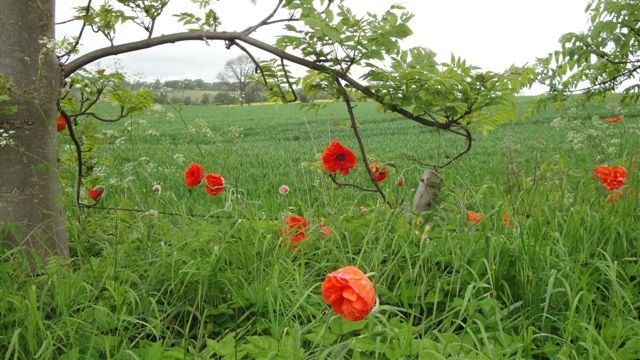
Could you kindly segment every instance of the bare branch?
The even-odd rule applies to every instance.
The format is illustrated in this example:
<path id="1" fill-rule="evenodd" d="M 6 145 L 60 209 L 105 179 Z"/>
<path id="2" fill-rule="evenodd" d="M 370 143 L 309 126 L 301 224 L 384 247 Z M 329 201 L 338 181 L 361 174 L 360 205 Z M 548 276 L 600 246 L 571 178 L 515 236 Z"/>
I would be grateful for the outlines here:
<path id="1" fill-rule="evenodd" d="M 363 161 L 365 167 L 370 179 L 376 190 L 380 195 L 385 203 L 390 207 L 392 207 L 385 194 L 375 179 L 375 174 L 371 170 L 364 145 L 364 144 L 360 135 L 355 117 L 349 96 L 347 93 L 340 80 L 336 78 L 336 83 L 341 93 L 343 100 L 345 103 L 350 119 L 352 129 L 356 138 Z"/>
<path id="2" fill-rule="evenodd" d="M 283 58 L 280 59 L 282 69 L 283 69 L 284 74 L 286 82 L 287 83 L 291 93 L 293 95 L 293 99 L 289 101 L 285 98 L 287 97 L 283 97 L 283 102 L 290 102 L 292 103 L 297 101 L 298 100 L 297 95 L 294 88 L 292 83 L 291 82 L 288 74 L 288 70 L 286 68 L 285 63 Z"/>
<path id="3" fill-rule="evenodd" d="M 74 145 L 76 152 L 77 162 L 76 177 L 75 200 L 77 211 L 77 216 L 78 222 L 82 227 L 82 222 L 80 212 L 80 192 L 82 181 L 82 167 L 83 165 L 81 144 L 77 138 L 70 116 L 65 112 L 58 103 L 58 109 L 60 113 L 64 118 L 71 139 Z"/>
<path id="4" fill-rule="evenodd" d="M 437 172 L 442 169 L 449 165 L 467 153 L 471 150 L 473 138 L 471 133 L 467 128 L 463 126 L 459 126 L 462 132 L 455 130 L 454 128 L 446 129 L 448 131 L 465 138 L 465 148 L 460 152 L 456 155 L 445 162 L 441 164 L 431 164 L 423 162 L 419 160 L 413 156 L 407 156 L 406 158 L 419 164 L 427 167 L 431 167 Z"/>
<path id="5" fill-rule="evenodd" d="M 74 44 L 71 49 L 70 49 L 65 53 L 59 56 L 58 59 L 63 63 L 67 61 L 72 53 L 77 49 L 81 40 L 84 30 L 86 26 L 86 17 L 90 14 L 92 0 L 88 0 L 88 2 L 86 6 L 86 10 L 83 18 L 83 22 L 81 28 Z M 71 21 L 75 20 L 76 19 L 72 19 Z M 63 23 L 59 23 L 61 24 L 65 23 L 64 21 Z"/>
<path id="6" fill-rule="evenodd" d="M 275 7 L 273 11 L 262 20 L 258 23 L 254 25 L 249 27 L 241 32 L 243 35 L 247 36 L 249 35 L 262 26 L 263 26 L 269 23 L 269 22 L 275 15 L 280 8 L 283 2 L 283 0 L 278 0 L 278 2 Z"/>
<path id="7" fill-rule="evenodd" d="M 329 176 L 333 183 L 339 186 L 344 187 L 352 187 L 365 192 L 371 192 L 376 193 L 379 191 L 376 189 L 371 189 L 365 188 L 356 184 L 346 183 L 342 183 L 337 181 L 336 174 L 334 173 L 329 175 Z"/>

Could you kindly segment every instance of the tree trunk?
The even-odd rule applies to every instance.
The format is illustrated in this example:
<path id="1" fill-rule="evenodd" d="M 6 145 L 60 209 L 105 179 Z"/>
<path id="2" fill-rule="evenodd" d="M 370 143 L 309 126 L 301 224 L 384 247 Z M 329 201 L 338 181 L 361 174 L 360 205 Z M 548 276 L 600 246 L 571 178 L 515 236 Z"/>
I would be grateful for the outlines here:
<path id="1" fill-rule="evenodd" d="M 14 84 L 10 92 L 12 105 L 18 105 L 18 112 L 8 116 L 0 114 L 0 127 L 7 131 L 16 131 L 12 136 L 15 145 L 0 147 L 0 243 L 24 247 L 31 269 L 35 270 L 52 256 L 68 257 L 68 245 L 64 219 L 62 195 L 57 162 L 57 135 L 56 126 L 57 108 L 56 103 L 62 79 L 60 66 L 52 46 L 55 37 L 54 22 L 55 0 L 0 0 L 0 72 Z"/>

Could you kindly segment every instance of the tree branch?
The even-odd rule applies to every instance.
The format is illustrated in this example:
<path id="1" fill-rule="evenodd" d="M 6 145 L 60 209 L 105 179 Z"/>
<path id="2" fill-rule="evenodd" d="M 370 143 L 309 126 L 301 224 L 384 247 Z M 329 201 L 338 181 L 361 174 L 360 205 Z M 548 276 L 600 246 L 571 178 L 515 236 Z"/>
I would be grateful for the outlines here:
<path id="1" fill-rule="evenodd" d="M 352 129 L 356 138 L 363 161 L 365 167 L 370 179 L 376 190 L 380 195 L 385 203 L 390 207 L 392 207 L 385 194 L 375 179 L 375 175 L 371 170 L 363 142 L 359 132 L 355 116 L 353 112 L 353 107 L 350 100 L 349 96 L 346 90 L 343 86 L 339 79 L 336 78 L 336 83 L 344 101 L 349 115 Z"/>
<path id="2" fill-rule="evenodd" d="M 86 6 L 86 11 L 83 18 L 83 22 L 81 28 L 74 44 L 71 49 L 70 49 L 65 53 L 59 56 L 58 59 L 62 62 L 66 62 L 69 58 L 72 53 L 76 50 L 81 40 L 84 30 L 86 26 L 86 17 L 90 14 L 92 0 L 88 0 L 88 2 Z M 74 19 L 73 19 L 69 21 L 76 20 Z M 61 24 L 65 23 L 64 21 L 63 23 L 59 23 Z M 62 61 L 63 58 L 67 58 L 63 60 Z"/>
<path id="3" fill-rule="evenodd" d="M 82 148 L 80 143 L 75 133 L 74 129 L 73 124 L 70 117 L 62 108 L 58 103 L 58 109 L 60 113 L 64 118 L 71 139 L 74 145 L 76 152 L 77 161 L 76 178 L 75 197 L 75 201 L 77 212 L 77 216 L 78 222 L 82 227 L 82 222 L 80 212 L 80 192 L 82 181 L 82 168 L 83 164 L 82 155 Z"/>
<path id="4" fill-rule="evenodd" d="M 368 97 L 383 105 L 389 110 L 421 124 L 427 126 L 442 129 L 449 129 L 452 125 L 420 117 L 395 104 L 390 104 L 367 87 L 346 74 L 342 72 L 319 63 L 305 59 L 279 49 L 252 37 L 246 36 L 241 32 L 219 32 L 197 31 L 190 31 L 160 36 L 147 39 L 99 49 L 88 53 L 73 60 L 63 67 L 64 78 L 68 77 L 81 68 L 97 60 L 107 57 L 149 48 L 165 44 L 187 41 L 219 40 L 226 41 L 239 41 L 269 53 L 277 57 L 319 72 L 332 75 L 348 84 Z"/>
<path id="5" fill-rule="evenodd" d="M 431 167 L 437 172 L 449 165 L 470 151 L 472 146 L 472 140 L 473 140 L 471 132 L 464 126 L 460 126 L 462 133 L 452 128 L 446 130 L 448 131 L 465 138 L 465 148 L 455 156 L 447 161 L 441 164 L 431 164 L 423 162 L 412 156 L 407 156 L 407 159 L 415 162 L 423 166 Z"/>

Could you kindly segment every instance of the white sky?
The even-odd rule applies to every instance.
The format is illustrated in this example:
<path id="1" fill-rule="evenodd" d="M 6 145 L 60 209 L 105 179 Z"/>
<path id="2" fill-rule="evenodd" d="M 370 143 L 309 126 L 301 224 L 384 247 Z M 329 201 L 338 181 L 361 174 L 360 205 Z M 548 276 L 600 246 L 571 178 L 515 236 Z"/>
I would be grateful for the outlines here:
<path id="1" fill-rule="evenodd" d="M 520 65 L 533 62 L 536 57 L 541 57 L 558 48 L 558 39 L 563 33 L 587 30 L 587 15 L 583 12 L 589 0 L 400 0 L 396 1 L 376 0 L 347 0 L 348 4 L 359 14 L 367 11 L 381 13 L 394 3 L 402 4 L 415 16 L 409 25 L 415 33 L 402 45 L 406 47 L 417 46 L 428 47 L 436 52 L 440 60 L 447 61 L 452 53 L 465 59 L 470 63 L 487 70 L 501 71 L 513 64 Z M 241 53 L 237 50 L 226 50 L 221 42 L 211 42 L 209 46 L 201 42 L 189 42 L 164 46 L 115 57 L 128 74 L 151 80 L 158 78 L 162 80 L 192 78 L 213 81 L 227 60 Z M 275 1 L 267 0 L 258 0 L 256 7 L 247 0 L 221 0 L 214 5 L 222 20 L 222 25 L 218 30 L 240 30 L 258 21 L 271 11 Z M 156 26 L 156 35 L 180 31 L 171 15 L 184 11 L 193 11 L 190 0 L 173 0 L 171 7 L 167 8 Z M 57 0 L 57 21 L 67 20 L 72 16 L 74 7 L 84 5 L 87 0 Z M 87 29 L 81 53 L 108 45 L 104 39 Z M 117 32 L 116 43 L 140 40 L 146 35 L 133 26 Z M 79 24 L 58 26 L 57 37 L 77 34 Z M 270 29 L 255 33 L 257 37 L 268 41 L 282 26 L 274 25 Z M 102 65 L 108 64 L 112 60 L 103 60 Z"/>

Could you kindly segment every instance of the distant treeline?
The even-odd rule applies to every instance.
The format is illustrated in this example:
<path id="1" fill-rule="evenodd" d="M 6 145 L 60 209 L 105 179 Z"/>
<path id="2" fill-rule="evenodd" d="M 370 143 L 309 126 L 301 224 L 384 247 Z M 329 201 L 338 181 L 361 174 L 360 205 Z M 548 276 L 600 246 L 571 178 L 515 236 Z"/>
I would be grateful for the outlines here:
<path id="1" fill-rule="evenodd" d="M 154 92 L 156 103 L 163 104 L 206 105 L 221 105 L 248 104 L 264 102 L 268 101 L 264 85 L 257 83 L 252 83 L 241 91 L 238 83 L 221 81 L 213 82 L 208 82 L 201 79 L 195 79 L 173 80 L 161 81 L 157 78 L 154 82 L 138 81 L 128 83 L 132 90 L 149 89 Z M 322 100 L 330 98 L 325 94 L 321 93 L 316 94 L 311 98 L 303 94 L 300 89 L 296 89 L 296 94 L 300 102 L 311 102 L 315 100 Z"/>

